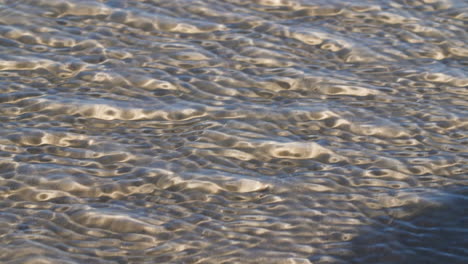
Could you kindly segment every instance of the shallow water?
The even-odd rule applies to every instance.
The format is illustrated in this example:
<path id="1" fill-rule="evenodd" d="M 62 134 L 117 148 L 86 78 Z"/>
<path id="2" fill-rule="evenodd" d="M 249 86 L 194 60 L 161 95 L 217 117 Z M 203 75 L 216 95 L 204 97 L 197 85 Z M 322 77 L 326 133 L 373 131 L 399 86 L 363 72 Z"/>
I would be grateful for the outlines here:
<path id="1" fill-rule="evenodd" d="M 0 263 L 412 263 L 468 263 L 468 102 L 467 49 L 468 2 L 460 0 L 328 1 L 297 0 L 0 0 Z"/>

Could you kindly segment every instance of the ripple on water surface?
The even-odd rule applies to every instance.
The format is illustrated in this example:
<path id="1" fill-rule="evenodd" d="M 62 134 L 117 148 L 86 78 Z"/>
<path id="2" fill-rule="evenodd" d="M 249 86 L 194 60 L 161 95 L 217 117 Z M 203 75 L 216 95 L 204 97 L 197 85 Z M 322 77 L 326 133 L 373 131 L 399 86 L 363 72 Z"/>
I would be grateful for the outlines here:
<path id="1" fill-rule="evenodd" d="M 468 263 L 467 197 L 468 171 L 467 153 L 468 99 L 466 8 L 466 1 L 422 1 L 195 0 L 165 1 L 75 0 L 0 0 L 0 224 L 0 263 L 378 263 Z"/>

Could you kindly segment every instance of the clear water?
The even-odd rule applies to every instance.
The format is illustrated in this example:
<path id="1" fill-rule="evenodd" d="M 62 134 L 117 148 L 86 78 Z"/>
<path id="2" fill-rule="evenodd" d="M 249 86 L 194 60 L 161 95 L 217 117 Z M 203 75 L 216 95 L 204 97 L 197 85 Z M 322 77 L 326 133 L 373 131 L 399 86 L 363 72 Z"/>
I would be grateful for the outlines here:
<path id="1" fill-rule="evenodd" d="M 0 263 L 336 263 L 468 263 L 468 106 L 467 45 L 468 2 L 460 0 L 397 0 L 391 1 L 281 0 L 0 0 Z"/>

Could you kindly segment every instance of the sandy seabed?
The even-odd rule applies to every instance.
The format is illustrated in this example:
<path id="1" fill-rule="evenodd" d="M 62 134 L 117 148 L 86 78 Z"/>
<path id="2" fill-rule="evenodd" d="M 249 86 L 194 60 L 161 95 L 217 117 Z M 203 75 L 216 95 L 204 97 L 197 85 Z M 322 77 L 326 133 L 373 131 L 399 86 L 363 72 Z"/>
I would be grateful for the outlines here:
<path id="1" fill-rule="evenodd" d="M 279 0 L 0 0 L 0 262 L 5 264 L 140 263 L 277 263 L 281 264 L 308 263 L 468 263 L 468 66 L 468 2 L 460 0 L 395 0 L 391 1 Z"/>

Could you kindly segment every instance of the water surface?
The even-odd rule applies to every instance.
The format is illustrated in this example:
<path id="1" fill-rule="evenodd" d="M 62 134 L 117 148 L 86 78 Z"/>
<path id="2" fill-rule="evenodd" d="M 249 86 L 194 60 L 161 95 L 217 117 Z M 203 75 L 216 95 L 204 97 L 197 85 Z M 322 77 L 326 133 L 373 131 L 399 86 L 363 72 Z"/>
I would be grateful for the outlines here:
<path id="1" fill-rule="evenodd" d="M 18 263 L 316 263 L 468 263 L 468 144 L 467 1 L 458 0 L 397 0 L 391 1 L 281 0 L 0 0 L 0 263 Z"/>

